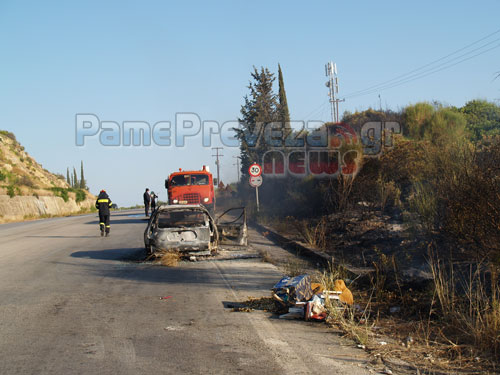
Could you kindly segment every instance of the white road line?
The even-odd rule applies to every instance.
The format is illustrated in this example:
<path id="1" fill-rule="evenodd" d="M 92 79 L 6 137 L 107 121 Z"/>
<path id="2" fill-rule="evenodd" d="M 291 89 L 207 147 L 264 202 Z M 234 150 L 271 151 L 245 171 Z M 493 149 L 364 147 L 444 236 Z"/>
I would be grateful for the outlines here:
<path id="1" fill-rule="evenodd" d="M 254 329 L 263 343 L 273 354 L 273 358 L 275 359 L 286 374 L 310 374 L 311 369 L 307 367 L 300 357 L 286 341 L 282 337 L 278 331 L 267 318 L 259 315 L 246 314 Z M 225 277 L 219 265 L 215 262 L 210 262 L 214 265 L 228 289 L 230 290 L 236 300 L 241 299 Z"/>

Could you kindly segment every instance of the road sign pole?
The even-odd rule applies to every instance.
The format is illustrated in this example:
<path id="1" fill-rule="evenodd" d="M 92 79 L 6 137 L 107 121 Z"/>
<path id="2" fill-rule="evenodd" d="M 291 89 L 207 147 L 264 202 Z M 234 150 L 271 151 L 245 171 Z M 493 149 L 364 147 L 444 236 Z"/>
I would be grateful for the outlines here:
<path id="1" fill-rule="evenodd" d="M 255 163 L 254 163 L 252 164 L 251 164 L 248 171 L 250 176 L 249 180 L 250 186 L 255 187 L 256 199 L 256 205 L 257 211 L 258 213 L 260 208 L 259 205 L 259 201 L 258 188 L 262 183 L 262 168 L 259 164 Z"/>
<path id="2" fill-rule="evenodd" d="M 259 212 L 259 201 L 258 186 L 255 187 L 256 195 L 256 202 L 257 212 Z"/>

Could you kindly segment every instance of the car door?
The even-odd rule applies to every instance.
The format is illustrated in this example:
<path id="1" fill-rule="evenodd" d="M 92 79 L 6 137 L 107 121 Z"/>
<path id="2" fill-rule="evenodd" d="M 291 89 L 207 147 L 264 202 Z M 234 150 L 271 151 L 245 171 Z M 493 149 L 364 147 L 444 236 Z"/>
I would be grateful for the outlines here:
<path id="1" fill-rule="evenodd" d="M 235 207 L 227 210 L 217 217 L 216 224 L 219 235 L 219 243 L 228 245 L 247 246 L 248 242 L 248 233 L 246 213 L 245 207 Z"/>

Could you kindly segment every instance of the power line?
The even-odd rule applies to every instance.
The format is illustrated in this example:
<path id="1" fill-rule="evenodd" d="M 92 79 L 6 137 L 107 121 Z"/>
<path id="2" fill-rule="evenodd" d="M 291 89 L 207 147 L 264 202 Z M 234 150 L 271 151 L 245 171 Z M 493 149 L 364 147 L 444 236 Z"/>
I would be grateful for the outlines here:
<path id="1" fill-rule="evenodd" d="M 458 59 L 494 43 L 500 39 L 496 39 L 466 53 L 455 57 L 443 63 L 436 66 L 431 66 L 439 62 L 445 60 L 454 55 L 469 48 L 494 35 L 500 33 L 500 29 L 495 31 L 465 46 L 431 62 L 391 79 L 358 91 L 347 94 L 345 97 L 351 97 L 364 95 L 366 93 L 372 93 L 374 89 L 375 91 L 390 84 L 391 85 L 397 82 L 407 80 L 408 78 L 420 75 L 452 62 Z M 421 71 L 423 72 L 415 74 L 411 74 Z M 426 69 L 428 67 L 432 68 Z"/>
<path id="2" fill-rule="evenodd" d="M 447 55 L 440 58 L 424 65 L 420 67 L 403 74 L 392 79 L 369 87 L 365 89 L 361 90 L 348 94 L 349 96 L 352 95 L 357 94 L 361 92 L 367 91 L 394 81 L 411 74 L 415 72 L 419 71 L 436 63 L 456 54 L 457 53 L 462 51 L 500 32 L 500 29 L 467 45 L 466 46 L 452 52 Z M 491 42 L 486 45 L 493 43 Z M 473 52 L 474 50 L 469 52 Z"/>
<path id="3" fill-rule="evenodd" d="M 437 69 L 444 66 L 446 67 L 444 69 L 453 66 L 457 64 L 453 64 L 448 66 L 445 65 L 455 62 L 456 60 L 466 56 L 496 42 L 500 41 L 500 38 L 498 38 L 481 46 L 470 51 L 445 62 L 437 65 L 431 68 L 423 70 L 422 72 L 410 75 L 405 78 L 397 80 L 394 79 L 386 82 L 394 81 L 392 83 L 382 84 L 376 86 L 375 88 L 362 90 L 348 95 L 345 97 L 352 97 L 364 95 L 366 93 L 372 93 L 381 90 L 383 90 L 387 87 L 393 87 L 397 84 L 401 82 L 409 82 L 413 77 L 419 78 L 427 75 L 425 73 L 443 70 L 443 69 Z M 485 50 L 478 54 L 471 56 L 470 58 L 475 57 L 483 53 L 487 52 L 497 47 L 494 47 L 489 49 Z M 459 63 L 468 60 L 468 58 L 456 62 Z"/>
<path id="4" fill-rule="evenodd" d="M 323 109 L 324 106 L 328 103 L 328 99 L 325 99 L 323 103 L 318 107 L 310 112 L 306 115 L 301 118 L 304 120 L 308 119 L 311 115 L 315 114 Z"/>
<path id="5" fill-rule="evenodd" d="M 355 95 L 349 96 L 350 98 L 370 94 L 381 91 L 385 90 L 405 84 L 425 77 L 452 67 L 466 61 L 486 53 L 496 48 L 500 47 L 500 44 L 499 44 L 476 54 L 472 56 L 468 57 L 449 65 L 443 67 L 439 69 L 423 72 L 415 77 L 413 78 L 408 77 L 408 79 L 396 82 L 391 85 L 375 89 Z"/>

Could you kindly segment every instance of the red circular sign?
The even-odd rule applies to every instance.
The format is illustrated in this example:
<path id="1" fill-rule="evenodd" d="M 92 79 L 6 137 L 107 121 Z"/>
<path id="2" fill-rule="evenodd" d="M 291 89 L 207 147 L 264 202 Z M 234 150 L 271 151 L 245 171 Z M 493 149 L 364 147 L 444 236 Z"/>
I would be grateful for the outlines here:
<path id="1" fill-rule="evenodd" d="M 253 163 L 255 164 L 250 165 L 249 170 L 248 169 L 250 176 L 255 177 L 257 177 L 261 175 L 262 173 L 262 168 L 259 164 Z"/>

